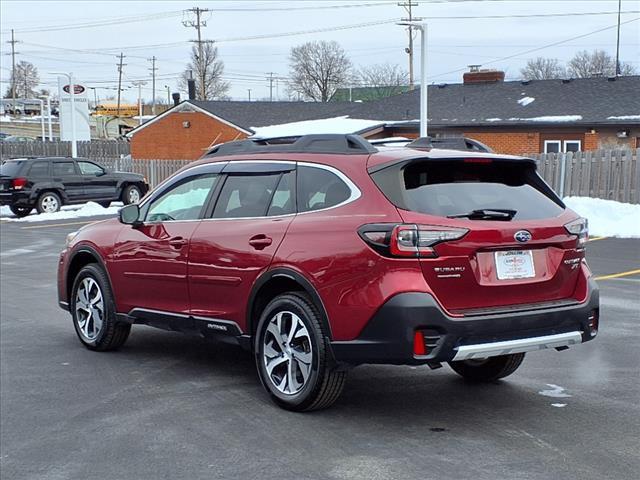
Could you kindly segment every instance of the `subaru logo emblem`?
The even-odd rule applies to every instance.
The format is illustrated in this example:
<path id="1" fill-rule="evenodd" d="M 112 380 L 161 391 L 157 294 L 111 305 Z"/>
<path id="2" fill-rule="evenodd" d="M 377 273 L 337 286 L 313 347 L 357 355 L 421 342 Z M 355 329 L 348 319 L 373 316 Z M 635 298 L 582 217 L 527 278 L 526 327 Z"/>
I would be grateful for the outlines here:
<path id="1" fill-rule="evenodd" d="M 519 242 L 521 243 L 525 243 L 531 240 L 532 236 L 530 232 L 525 230 L 520 230 L 514 234 L 514 239 Z"/>

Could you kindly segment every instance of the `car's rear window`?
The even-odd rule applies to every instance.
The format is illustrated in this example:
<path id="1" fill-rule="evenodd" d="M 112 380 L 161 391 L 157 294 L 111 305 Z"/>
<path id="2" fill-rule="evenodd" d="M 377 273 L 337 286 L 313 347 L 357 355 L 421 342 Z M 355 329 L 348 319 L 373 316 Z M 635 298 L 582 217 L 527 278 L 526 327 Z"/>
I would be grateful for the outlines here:
<path id="1" fill-rule="evenodd" d="M 439 216 L 459 215 L 482 209 L 513 210 L 517 212 L 513 218 L 517 220 L 526 220 L 555 217 L 563 211 L 562 203 L 536 173 L 534 165 L 529 162 L 489 161 L 473 163 L 462 160 L 448 161 L 430 161 L 426 160 L 413 162 L 403 167 L 391 167 L 372 174 L 372 177 L 384 194 L 398 207 L 417 212 Z"/>
<path id="2" fill-rule="evenodd" d="M 0 175 L 3 176 L 13 177 L 18 174 L 21 169 L 23 161 L 8 161 L 1 165 L 0 166 Z"/>

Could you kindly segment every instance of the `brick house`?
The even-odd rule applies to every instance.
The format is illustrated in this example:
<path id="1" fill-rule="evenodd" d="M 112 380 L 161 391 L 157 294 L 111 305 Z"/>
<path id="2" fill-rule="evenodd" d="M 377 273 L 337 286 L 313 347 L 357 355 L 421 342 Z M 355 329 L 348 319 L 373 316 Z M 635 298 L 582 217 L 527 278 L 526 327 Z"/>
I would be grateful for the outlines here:
<path id="1" fill-rule="evenodd" d="M 462 84 L 429 85 L 428 131 L 430 136 L 464 136 L 477 139 L 500 153 L 517 154 L 586 150 L 605 148 L 640 148 L 640 76 L 559 80 L 519 81 L 504 81 L 504 72 L 483 70 L 466 73 Z M 356 132 L 367 138 L 405 137 L 416 138 L 419 131 L 419 89 L 368 102 L 263 102 L 186 100 L 129 132 L 133 158 L 198 159 L 207 148 L 215 144 L 254 135 L 254 128 L 296 122 L 348 116 L 353 119 L 375 120 L 375 125 Z"/>
<path id="2" fill-rule="evenodd" d="M 334 117 L 348 114 L 354 104 L 350 103 L 278 102 L 209 101 L 186 100 L 136 128 L 127 134 L 130 139 L 132 157 L 138 159 L 197 159 L 211 146 L 220 143 L 245 138 L 254 134 L 252 128 L 299 121 Z"/>
<path id="3" fill-rule="evenodd" d="M 430 136 L 465 136 L 479 140 L 501 153 L 520 154 L 612 148 L 640 148 L 640 76 L 559 80 L 519 81 L 503 81 L 504 73 L 495 71 L 481 71 L 465 73 L 463 84 L 429 85 L 428 130 Z M 360 118 L 379 118 L 408 122 L 403 124 L 389 124 L 383 129 L 376 132 L 363 132 L 367 137 L 417 136 L 419 112 L 419 88 L 412 91 L 377 101 L 362 104 Z"/>

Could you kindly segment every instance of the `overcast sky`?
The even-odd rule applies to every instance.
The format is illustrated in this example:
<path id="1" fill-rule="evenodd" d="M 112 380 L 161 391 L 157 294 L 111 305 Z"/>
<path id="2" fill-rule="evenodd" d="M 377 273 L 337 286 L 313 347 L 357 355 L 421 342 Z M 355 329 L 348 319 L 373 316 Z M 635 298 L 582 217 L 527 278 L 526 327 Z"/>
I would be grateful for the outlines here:
<path id="1" fill-rule="evenodd" d="M 133 80 L 149 80 L 142 91 L 146 100 L 152 97 L 148 57 L 155 55 L 157 60 L 156 96 L 166 98 L 166 84 L 175 92 L 178 77 L 188 61 L 190 41 L 196 38 L 196 29 L 183 26 L 183 21 L 192 19 L 184 10 L 194 7 L 208 8 L 203 38 L 216 41 L 234 99 L 247 99 L 249 88 L 253 99 L 269 97 L 268 71 L 282 78 L 288 77 L 288 54 L 291 47 L 312 40 L 335 40 L 343 46 L 355 66 L 389 62 L 407 68 L 408 57 L 404 52 L 407 42 L 407 31 L 394 23 L 406 12 L 393 1 L 358 0 L 314 1 L 53 1 L 1 0 L 0 5 L 2 94 L 7 89 L 11 68 L 10 45 L 11 29 L 15 29 L 17 60 L 25 60 L 37 65 L 44 88 L 54 88 L 56 71 L 73 72 L 80 83 L 90 87 L 99 87 L 98 96 L 114 95 L 118 77 L 116 55 L 121 51 L 125 54 L 123 85 L 130 88 Z M 508 79 L 519 79 L 519 71 L 529 57 L 544 56 L 566 61 L 578 50 L 601 48 L 615 55 L 616 29 L 612 28 L 577 39 L 569 39 L 617 25 L 617 14 L 585 15 L 589 13 L 617 12 L 618 0 L 600 1 L 571 0 L 559 1 L 479 0 L 473 1 L 418 1 L 413 14 L 428 19 L 428 62 L 429 82 L 459 83 L 466 65 L 477 64 L 505 70 Z M 640 20 L 621 26 L 621 59 L 640 69 Z M 640 18 L 640 0 L 622 0 L 622 11 L 622 22 Z M 363 27 L 269 38 L 247 38 L 363 24 L 381 22 Z M 137 100 L 137 87 L 123 92 L 128 102 Z M 277 95 L 284 100 L 286 91 L 284 80 L 277 83 Z M 562 44 L 531 53 L 526 51 L 565 40 Z M 415 69 L 419 71 L 419 44 L 415 45 Z M 502 16 L 507 18 L 436 18 L 441 17 L 479 17 Z M 581 15 L 535 16 L 568 13 Z"/>

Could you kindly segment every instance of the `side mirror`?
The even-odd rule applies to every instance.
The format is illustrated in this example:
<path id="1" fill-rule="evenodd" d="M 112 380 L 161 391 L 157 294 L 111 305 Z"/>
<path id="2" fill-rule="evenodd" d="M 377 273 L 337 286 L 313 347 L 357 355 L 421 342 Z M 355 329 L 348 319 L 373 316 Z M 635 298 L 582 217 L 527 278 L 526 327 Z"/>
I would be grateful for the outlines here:
<path id="1" fill-rule="evenodd" d="M 138 204 L 131 204 L 126 206 L 125 206 L 119 210 L 119 221 L 124 224 L 135 226 L 142 224 L 139 219 L 140 211 Z"/>

